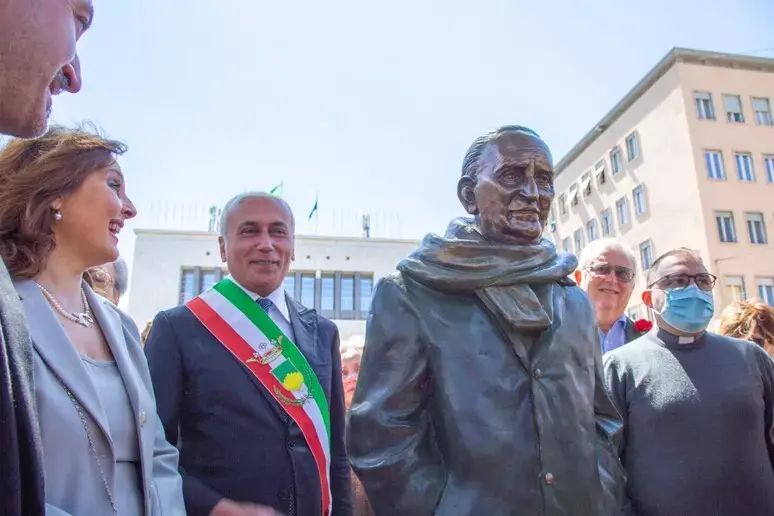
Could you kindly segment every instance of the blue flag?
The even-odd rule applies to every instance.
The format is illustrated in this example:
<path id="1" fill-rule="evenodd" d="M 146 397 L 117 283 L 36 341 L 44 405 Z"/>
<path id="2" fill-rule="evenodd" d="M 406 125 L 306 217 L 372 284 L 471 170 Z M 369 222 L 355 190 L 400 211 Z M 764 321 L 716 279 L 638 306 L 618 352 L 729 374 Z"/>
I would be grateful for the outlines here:
<path id="1" fill-rule="evenodd" d="M 310 221 L 314 215 L 318 210 L 318 202 L 317 195 L 315 201 L 315 202 L 309 214 L 308 219 Z"/>

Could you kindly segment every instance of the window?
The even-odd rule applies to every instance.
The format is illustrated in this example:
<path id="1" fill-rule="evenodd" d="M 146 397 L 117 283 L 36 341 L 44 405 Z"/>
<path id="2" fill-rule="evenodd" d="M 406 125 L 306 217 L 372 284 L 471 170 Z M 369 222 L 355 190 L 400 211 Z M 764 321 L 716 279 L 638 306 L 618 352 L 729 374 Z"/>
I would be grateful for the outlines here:
<path id="1" fill-rule="evenodd" d="M 560 216 L 563 216 L 567 214 L 566 194 L 561 194 L 559 197 L 559 210 Z"/>
<path id="2" fill-rule="evenodd" d="M 635 307 L 628 308 L 626 312 L 627 316 L 631 319 L 636 321 L 639 317 L 639 310 L 638 306 L 633 306 Z"/>
<path id="3" fill-rule="evenodd" d="M 640 215 L 644 214 L 647 210 L 647 206 L 645 194 L 644 187 L 643 185 L 638 185 L 633 191 L 633 196 L 635 207 L 635 211 L 636 215 Z"/>
<path id="4" fill-rule="evenodd" d="M 583 246 L 583 233 L 582 229 L 577 229 L 574 233 L 575 253 L 579 255 L 582 250 Z"/>
<path id="5" fill-rule="evenodd" d="M 622 169 L 622 155 L 620 147 L 617 146 L 612 149 L 610 153 L 611 163 L 611 170 L 614 175 L 619 173 Z"/>
<path id="6" fill-rule="evenodd" d="M 567 237 L 562 240 L 562 245 L 563 251 L 570 253 L 572 253 L 573 252 L 572 247 L 572 242 L 570 237 Z"/>
<path id="7" fill-rule="evenodd" d="M 623 197 L 616 202 L 616 208 L 619 226 L 621 227 L 625 226 L 629 223 L 628 216 L 629 215 L 628 202 L 626 197 Z"/>
<path id="8" fill-rule="evenodd" d="M 290 297 L 295 299 L 296 296 L 295 291 L 295 287 L 296 283 L 295 278 L 295 273 L 291 272 L 283 279 L 283 287 L 285 291 Z"/>
<path id="9" fill-rule="evenodd" d="M 320 290 L 321 288 L 320 304 L 320 308 L 324 315 L 328 317 L 332 315 L 325 315 L 334 313 L 335 305 L 334 301 L 335 297 L 334 287 L 335 283 L 335 278 L 333 274 L 324 274 L 321 279 Z"/>
<path id="10" fill-rule="evenodd" d="M 606 167 L 605 160 L 603 159 L 598 161 L 595 165 L 594 169 L 598 184 L 600 185 L 606 183 Z"/>
<path id="11" fill-rule="evenodd" d="M 746 213 L 748 231 L 751 244 L 767 244 L 767 238 L 763 215 L 762 213 Z"/>
<path id="12" fill-rule="evenodd" d="M 774 183 L 774 155 L 764 156 L 764 162 L 766 173 L 768 183 Z"/>
<path id="13" fill-rule="evenodd" d="M 588 221 L 586 226 L 587 230 L 587 242 L 591 242 L 597 239 L 597 223 L 595 219 L 592 219 Z"/>
<path id="14" fill-rule="evenodd" d="M 589 196 L 592 190 L 591 187 L 591 172 L 588 172 L 582 176 L 581 183 L 581 188 L 585 196 Z"/>
<path id="15" fill-rule="evenodd" d="M 181 270 L 180 304 L 186 303 L 198 295 L 199 293 L 196 288 L 196 272 L 193 270 Z"/>
<path id="16" fill-rule="evenodd" d="M 728 122 L 734 122 L 743 123 L 744 120 L 741 103 L 741 98 L 737 95 L 723 94 L 723 103 Z"/>
<path id="17" fill-rule="evenodd" d="M 198 267 L 186 268 L 181 270 L 181 278 L 179 300 L 181 304 L 186 303 L 203 292 L 210 289 L 228 273 L 224 270 L 219 268 L 213 269 L 205 269 Z"/>
<path id="18" fill-rule="evenodd" d="M 204 292 L 208 290 L 214 286 L 219 280 L 218 273 L 212 269 L 208 271 L 203 271 L 201 274 L 202 281 L 201 288 L 200 292 Z"/>
<path id="19" fill-rule="evenodd" d="M 752 97 L 752 103 L 756 124 L 760 125 L 769 126 L 774 125 L 774 121 L 772 116 L 769 99 L 767 98 L 760 98 Z"/>
<path id="20" fill-rule="evenodd" d="M 695 101 L 697 112 L 697 118 L 705 120 L 715 120 L 714 108 L 711 93 L 707 92 L 695 92 Z"/>
<path id="21" fill-rule="evenodd" d="M 577 184 L 575 184 L 571 186 L 569 194 L 570 196 L 570 202 L 571 206 L 576 206 L 578 203 L 578 199 L 579 189 Z"/>
<path id="22" fill-rule="evenodd" d="M 355 284 L 353 276 L 341 276 L 340 301 L 340 308 L 341 312 L 353 312 L 355 305 L 354 301 L 355 295 L 355 291 L 354 286 Z"/>
<path id="23" fill-rule="evenodd" d="M 302 274 L 301 279 L 301 304 L 309 308 L 315 308 L 315 276 L 312 274 Z"/>
<path id="24" fill-rule="evenodd" d="M 743 276 L 727 276 L 725 280 L 727 299 L 728 302 L 737 302 L 746 299 L 746 295 Z"/>
<path id="25" fill-rule="evenodd" d="M 713 179 L 721 180 L 725 179 L 725 175 L 722 152 L 717 150 L 708 150 L 704 153 L 707 170 L 708 178 Z"/>
<path id="26" fill-rule="evenodd" d="M 771 306 L 774 306 L 774 279 L 770 278 L 758 278 L 758 296 L 762 301 Z"/>
<path id="27" fill-rule="evenodd" d="M 640 153 L 639 143 L 637 133 L 631 133 L 626 139 L 627 159 L 630 163 L 639 157 Z"/>
<path id="28" fill-rule="evenodd" d="M 734 222 L 733 213 L 731 212 L 716 212 L 716 219 L 719 236 L 721 242 L 733 243 L 737 241 Z"/>
<path id="29" fill-rule="evenodd" d="M 603 211 L 601 216 L 602 224 L 602 228 L 603 236 L 610 236 L 612 233 L 613 227 L 611 210 L 608 208 Z"/>
<path id="30" fill-rule="evenodd" d="M 360 308 L 361 318 L 365 318 L 370 311 L 373 292 L 373 277 L 360 276 Z"/>
<path id="31" fill-rule="evenodd" d="M 754 173 L 752 157 L 749 153 L 736 153 L 735 158 L 738 176 L 739 180 L 745 182 L 754 182 Z"/>
<path id="32" fill-rule="evenodd" d="M 650 240 L 648 240 L 640 244 L 640 253 L 641 263 L 643 271 L 647 271 L 651 266 L 653 262 L 653 257 L 652 246 Z"/>

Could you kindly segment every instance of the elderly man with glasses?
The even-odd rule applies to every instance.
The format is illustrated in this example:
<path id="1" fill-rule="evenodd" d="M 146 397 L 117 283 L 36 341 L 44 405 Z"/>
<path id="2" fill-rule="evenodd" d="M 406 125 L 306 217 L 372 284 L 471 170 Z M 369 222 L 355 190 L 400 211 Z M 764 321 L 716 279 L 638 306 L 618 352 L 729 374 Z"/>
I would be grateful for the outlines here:
<path id="1" fill-rule="evenodd" d="M 617 239 L 607 238 L 591 242 L 580 254 L 578 268 L 574 274 L 575 281 L 586 293 L 594 305 L 599 330 L 602 353 L 606 353 L 640 337 L 644 332 L 624 312 L 629 302 L 634 288 L 635 266 L 635 258 L 631 250 Z"/>
<path id="2" fill-rule="evenodd" d="M 605 355 L 604 368 L 608 391 L 624 420 L 624 436 L 618 453 L 628 474 L 627 491 L 634 513 L 640 516 L 673 515 L 774 515 L 774 363 L 762 348 L 752 343 L 707 332 L 706 328 L 714 314 L 713 291 L 716 278 L 707 271 L 698 253 L 681 247 L 659 257 L 649 270 L 643 302 L 655 312 L 657 330 Z"/>

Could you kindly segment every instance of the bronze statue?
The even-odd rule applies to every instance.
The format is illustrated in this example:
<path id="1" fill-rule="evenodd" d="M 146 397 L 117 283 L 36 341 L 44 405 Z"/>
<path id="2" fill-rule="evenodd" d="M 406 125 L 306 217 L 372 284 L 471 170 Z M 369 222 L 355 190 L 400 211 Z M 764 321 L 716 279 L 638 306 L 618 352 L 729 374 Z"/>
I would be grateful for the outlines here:
<path id="1" fill-rule="evenodd" d="M 531 129 L 508 125 L 476 140 L 466 155 L 458 188 L 459 200 L 471 217 L 452 221 L 444 237 L 428 234 L 417 251 L 398 265 L 398 272 L 380 282 L 374 294 L 359 378 L 348 421 L 347 446 L 353 468 L 364 485 L 376 515 L 547 515 L 598 516 L 620 514 L 625 476 L 614 451 L 623 423 L 603 388 L 598 330 L 590 300 L 568 277 L 576 268 L 576 257 L 557 253 L 553 244 L 541 238 L 555 193 L 552 157 L 545 143 Z"/>

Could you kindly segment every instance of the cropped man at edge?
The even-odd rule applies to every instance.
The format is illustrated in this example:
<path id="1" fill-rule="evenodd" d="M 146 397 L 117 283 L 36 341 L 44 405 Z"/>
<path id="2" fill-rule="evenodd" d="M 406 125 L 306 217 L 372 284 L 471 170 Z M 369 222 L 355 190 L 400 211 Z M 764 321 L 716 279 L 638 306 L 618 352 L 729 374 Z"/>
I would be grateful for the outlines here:
<path id="1" fill-rule="evenodd" d="M 46 131 L 52 104 L 52 96 L 64 92 L 77 93 L 81 86 L 80 68 L 75 44 L 92 23 L 93 7 L 91 0 L 48 1 L 5 0 L 0 3 L 0 134 L 24 138 L 38 137 Z M 32 372 L 32 348 L 24 311 L 5 264 L 0 261 L 0 451 L 0 499 L 4 516 L 34 516 L 45 514 L 44 476 L 42 462 L 42 448 L 35 405 Z"/>
<path id="2" fill-rule="evenodd" d="M 666 253 L 656 260 L 649 271 L 643 302 L 654 311 L 658 329 L 605 355 L 604 366 L 608 390 L 624 421 L 624 437 L 620 449 L 620 456 L 628 475 L 627 492 L 636 516 L 772 515 L 774 511 L 774 363 L 759 345 L 705 331 L 714 313 L 713 290 L 716 278 L 708 272 L 697 252 L 681 248 Z"/>
<path id="3" fill-rule="evenodd" d="M 161 416 L 170 442 L 179 444 L 184 495 L 189 516 L 254 516 L 284 514 L 291 516 L 352 516 L 352 507 L 349 465 L 344 447 L 345 409 L 337 326 L 285 294 L 282 284 L 294 254 L 294 218 L 289 206 L 283 200 L 264 193 L 247 193 L 229 200 L 223 211 L 219 243 L 222 260 L 227 263 L 230 276 L 185 305 L 162 312 L 155 318 L 145 347 Z"/>

